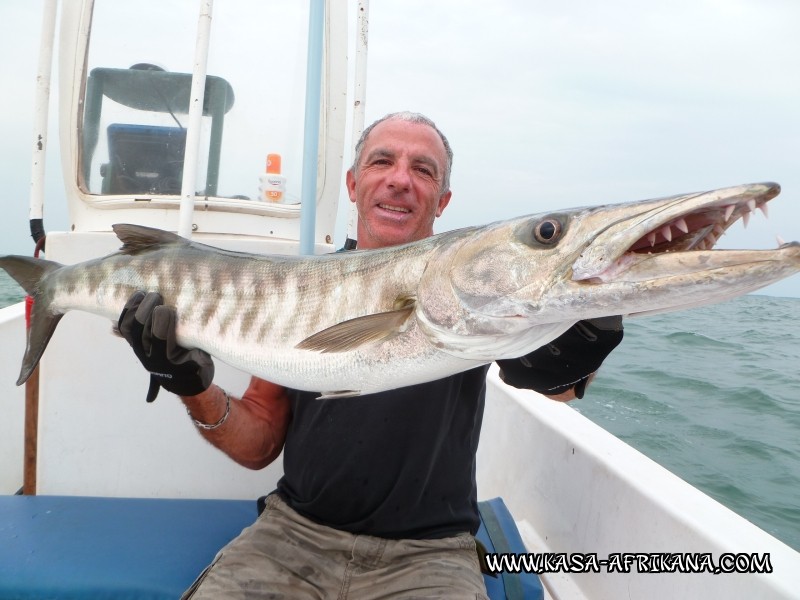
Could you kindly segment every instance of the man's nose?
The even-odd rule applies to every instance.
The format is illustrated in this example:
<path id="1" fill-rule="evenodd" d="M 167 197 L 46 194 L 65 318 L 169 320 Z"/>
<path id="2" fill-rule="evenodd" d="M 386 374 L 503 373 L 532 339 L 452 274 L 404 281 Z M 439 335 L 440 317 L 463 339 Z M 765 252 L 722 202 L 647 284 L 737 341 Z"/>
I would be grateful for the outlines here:
<path id="1" fill-rule="evenodd" d="M 406 191 L 410 189 L 411 185 L 411 170 L 410 165 L 406 164 L 405 161 L 398 161 L 389 172 L 387 178 L 387 185 L 391 188 L 397 191 Z"/>

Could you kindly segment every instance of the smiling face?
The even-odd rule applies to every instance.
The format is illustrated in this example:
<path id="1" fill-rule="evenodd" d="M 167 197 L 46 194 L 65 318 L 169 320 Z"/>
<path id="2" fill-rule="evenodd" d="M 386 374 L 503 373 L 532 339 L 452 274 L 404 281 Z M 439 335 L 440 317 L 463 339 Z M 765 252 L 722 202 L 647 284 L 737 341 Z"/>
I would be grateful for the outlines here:
<path id="1" fill-rule="evenodd" d="M 368 135 L 355 171 L 348 170 L 346 181 L 350 200 L 356 203 L 359 217 L 358 226 L 358 248 L 363 249 L 385 247 L 420 240 L 433 234 L 433 221 L 440 216 L 450 200 L 451 191 L 441 192 L 447 160 L 445 147 L 437 132 L 428 125 L 395 119 L 390 119 L 377 124 Z"/>

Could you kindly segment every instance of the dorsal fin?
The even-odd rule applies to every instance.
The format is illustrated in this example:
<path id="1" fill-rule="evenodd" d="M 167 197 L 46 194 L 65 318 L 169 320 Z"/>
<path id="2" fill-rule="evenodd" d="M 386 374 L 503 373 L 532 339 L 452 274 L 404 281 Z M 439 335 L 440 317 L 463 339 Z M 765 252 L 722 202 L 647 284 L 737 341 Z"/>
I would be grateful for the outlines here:
<path id="1" fill-rule="evenodd" d="M 129 224 L 113 224 L 112 228 L 117 236 L 123 243 L 120 252 L 124 254 L 135 254 L 144 250 L 153 248 L 155 246 L 178 243 L 181 244 L 188 244 L 190 242 L 174 233 L 159 229 L 137 225 Z"/>

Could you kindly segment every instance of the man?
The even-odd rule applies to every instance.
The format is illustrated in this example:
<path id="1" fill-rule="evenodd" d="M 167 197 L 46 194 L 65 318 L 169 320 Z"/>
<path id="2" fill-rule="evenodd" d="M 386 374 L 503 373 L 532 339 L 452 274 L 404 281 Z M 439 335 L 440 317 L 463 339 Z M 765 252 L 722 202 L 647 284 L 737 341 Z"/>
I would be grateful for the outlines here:
<path id="1" fill-rule="evenodd" d="M 157 383 L 180 395 L 203 437 L 237 462 L 252 469 L 262 469 L 284 451 L 284 473 L 259 520 L 225 548 L 185 597 L 354 598 L 486 598 L 473 536 L 478 526 L 475 460 L 484 405 L 486 366 L 432 382 L 355 398 L 315 400 L 317 394 L 290 390 L 254 377 L 241 399 L 234 399 L 212 382 L 213 364 L 205 352 L 176 348 L 167 355 L 157 349 L 171 345 L 153 341 L 174 339 L 174 310 L 163 306 L 158 294 L 134 294 L 120 317 L 120 329 Z M 433 234 L 433 225 L 451 200 L 449 185 L 452 153 L 447 139 L 428 118 L 412 113 L 394 113 L 376 122 L 363 133 L 346 180 L 348 195 L 358 208 L 358 248 L 377 248 L 420 240 Z M 506 381 L 565 400 L 581 396 L 591 375 L 623 336 L 618 319 L 610 325 L 583 322 L 547 347 L 521 359 L 499 361 Z"/>

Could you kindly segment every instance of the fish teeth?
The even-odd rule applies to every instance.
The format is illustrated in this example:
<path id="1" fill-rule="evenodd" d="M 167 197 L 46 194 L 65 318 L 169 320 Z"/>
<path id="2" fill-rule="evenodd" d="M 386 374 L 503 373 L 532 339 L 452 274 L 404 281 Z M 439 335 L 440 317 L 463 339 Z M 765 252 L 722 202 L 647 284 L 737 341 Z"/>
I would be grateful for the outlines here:
<path id="1" fill-rule="evenodd" d="M 667 224 L 661 229 L 661 233 L 665 239 L 669 242 L 673 241 L 672 240 L 672 233 L 671 228 L 669 224 Z"/>
<path id="2" fill-rule="evenodd" d="M 775 236 L 779 247 L 783 246 L 786 243 L 784 239 L 779 234 Z"/>
<path id="3" fill-rule="evenodd" d="M 713 247 L 717 242 L 717 236 L 714 235 L 714 233 L 708 233 L 705 238 L 706 244 L 707 249 L 713 248 Z"/>
<path id="4" fill-rule="evenodd" d="M 655 246 L 656 238 L 656 233 L 654 232 L 650 232 L 652 233 L 648 234 L 647 239 L 652 247 Z"/>
<path id="5" fill-rule="evenodd" d="M 750 212 L 743 212 L 742 217 L 743 224 L 745 228 L 748 226 L 750 219 Z"/>
<path id="6" fill-rule="evenodd" d="M 684 233 L 688 233 L 690 231 L 686 222 L 683 218 L 680 218 L 673 223 L 675 227 Z"/>
<path id="7" fill-rule="evenodd" d="M 716 224 L 713 229 L 712 231 L 714 235 L 717 239 L 722 236 L 725 232 L 725 228 L 721 225 L 720 224 Z"/>
<path id="8" fill-rule="evenodd" d="M 769 218 L 768 210 L 766 202 L 761 203 L 758 207 L 767 219 L 768 218 Z"/>
<path id="9" fill-rule="evenodd" d="M 724 220 L 726 221 L 730 220 L 730 218 L 736 208 L 734 204 L 730 204 L 732 205 L 728 205 L 725 209 Z"/>
<path id="10" fill-rule="evenodd" d="M 747 201 L 747 205 L 751 212 L 755 211 L 757 204 L 755 199 L 751 199 Z"/>

